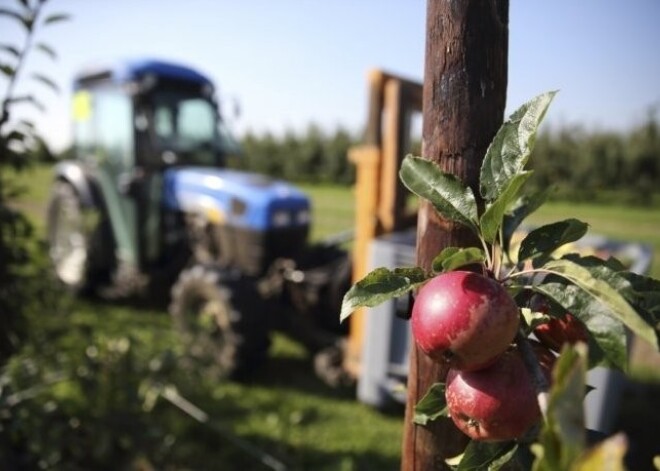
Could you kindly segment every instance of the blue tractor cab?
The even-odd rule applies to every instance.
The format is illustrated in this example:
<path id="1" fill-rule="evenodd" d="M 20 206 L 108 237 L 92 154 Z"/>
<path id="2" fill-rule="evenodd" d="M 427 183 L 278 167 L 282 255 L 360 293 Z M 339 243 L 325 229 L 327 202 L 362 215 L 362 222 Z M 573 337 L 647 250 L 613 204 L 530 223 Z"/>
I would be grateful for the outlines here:
<path id="1" fill-rule="evenodd" d="M 290 184 L 264 176 L 225 168 L 229 157 L 241 153 L 238 145 L 221 118 L 213 82 L 202 73 L 183 65 L 155 60 L 137 60 L 90 68 L 80 73 L 74 80 L 73 113 L 75 159 L 57 164 L 48 215 L 49 250 L 57 278 L 74 293 L 93 292 L 111 296 L 148 292 L 164 298 L 172 285 L 170 312 L 196 358 L 209 357 L 223 371 L 234 372 L 264 346 L 267 334 L 258 303 L 265 295 L 282 298 L 283 286 L 296 284 L 298 311 L 310 308 L 301 306 L 300 299 L 321 299 L 310 291 L 325 292 L 336 264 L 346 265 L 347 256 L 336 248 L 311 249 L 308 242 L 311 209 L 308 197 Z M 302 282 L 300 274 L 314 269 L 316 283 Z M 323 304 L 337 306 L 343 293 L 337 293 Z"/>

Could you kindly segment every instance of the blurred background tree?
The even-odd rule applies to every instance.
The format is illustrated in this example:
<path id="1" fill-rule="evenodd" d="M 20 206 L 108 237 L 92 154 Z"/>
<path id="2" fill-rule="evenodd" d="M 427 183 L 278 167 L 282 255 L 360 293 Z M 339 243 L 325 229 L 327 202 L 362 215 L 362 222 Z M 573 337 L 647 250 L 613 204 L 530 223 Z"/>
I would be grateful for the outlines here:
<path id="1" fill-rule="evenodd" d="M 349 148 L 359 142 L 360 137 L 341 127 L 332 132 L 326 132 L 312 122 L 304 132 L 288 131 L 279 137 L 267 132 L 259 135 L 249 131 L 242 137 L 243 156 L 232 164 L 236 167 L 296 182 L 352 184 L 354 179 L 354 166 L 349 163 L 346 156 Z"/>
<path id="2" fill-rule="evenodd" d="M 532 182 L 540 188 L 551 186 L 557 186 L 556 199 L 642 205 L 648 206 L 654 204 L 660 193 L 660 141 L 657 117 L 658 107 L 650 107 L 645 121 L 627 132 L 600 131 L 596 130 L 588 131 L 579 126 L 563 127 L 557 130 L 544 131 L 539 137 L 532 162 L 535 173 Z"/>
<path id="3" fill-rule="evenodd" d="M 627 131 L 588 130 L 581 126 L 574 125 L 545 130 L 539 134 L 531 164 L 536 174 L 529 183 L 543 189 L 552 185 L 557 190 L 551 198 L 557 200 L 628 204 L 651 206 L 660 196 L 660 133 L 658 128 L 657 107 L 651 107 L 644 122 Z M 354 184 L 354 167 L 347 159 L 348 148 L 360 142 L 360 135 L 340 127 L 333 132 L 324 131 L 312 122 L 303 132 L 288 131 L 279 137 L 269 132 L 259 134 L 248 132 L 242 137 L 243 157 L 234 161 L 232 166 L 296 182 Z"/>

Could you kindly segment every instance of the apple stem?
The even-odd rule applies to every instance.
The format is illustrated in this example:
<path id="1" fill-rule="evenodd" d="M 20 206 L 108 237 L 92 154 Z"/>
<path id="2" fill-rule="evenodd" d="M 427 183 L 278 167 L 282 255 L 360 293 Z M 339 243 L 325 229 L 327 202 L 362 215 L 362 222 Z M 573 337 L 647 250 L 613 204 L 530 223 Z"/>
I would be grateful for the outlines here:
<path id="1" fill-rule="evenodd" d="M 530 343 L 521 329 L 516 336 L 516 341 L 524 363 L 531 376 L 537 395 L 538 404 L 543 417 L 546 417 L 548 404 L 549 389 L 550 385 L 545 375 L 542 370 L 538 360 L 532 348 Z"/>

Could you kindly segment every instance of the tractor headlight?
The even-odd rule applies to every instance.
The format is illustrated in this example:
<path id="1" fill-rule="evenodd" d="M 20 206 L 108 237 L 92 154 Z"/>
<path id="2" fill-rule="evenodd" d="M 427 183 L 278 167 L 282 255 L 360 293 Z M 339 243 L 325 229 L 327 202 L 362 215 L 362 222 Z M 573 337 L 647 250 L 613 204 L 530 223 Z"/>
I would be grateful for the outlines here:
<path id="1" fill-rule="evenodd" d="M 272 216 L 272 223 L 274 227 L 283 227 L 291 225 L 292 221 L 291 215 L 288 211 L 284 211 L 275 211 Z"/>

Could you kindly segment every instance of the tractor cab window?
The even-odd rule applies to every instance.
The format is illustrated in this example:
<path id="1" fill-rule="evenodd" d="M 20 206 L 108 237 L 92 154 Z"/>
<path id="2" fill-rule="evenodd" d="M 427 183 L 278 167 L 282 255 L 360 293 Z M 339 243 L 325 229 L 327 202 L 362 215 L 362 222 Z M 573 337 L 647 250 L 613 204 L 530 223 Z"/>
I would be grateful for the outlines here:
<path id="1" fill-rule="evenodd" d="M 155 132 L 159 139 L 162 140 L 168 139 L 169 137 L 174 135 L 174 129 L 173 118 L 172 114 L 168 108 L 161 107 L 156 109 L 154 116 L 154 124 Z"/>
<path id="2" fill-rule="evenodd" d="M 215 136 L 215 124 L 216 114 L 214 109 L 208 105 L 208 101 L 201 99 L 190 99 L 180 104 L 179 115 L 179 132 L 183 140 L 191 142 L 204 142 L 209 140 L 209 136 Z"/>
<path id="3" fill-rule="evenodd" d="M 108 166 L 115 172 L 122 172 L 134 165 L 134 144 L 132 126 L 132 102 L 125 94 L 118 90 L 110 88 L 100 88 L 98 89 L 77 91 L 74 97 L 74 133 L 76 149 L 81 158 Z"/>
<path id="4" fill-rule="evenodd" d="M 234 153 L 237 146 L 233 139 L 220 123 L 218 113 L 213 102 L 204 97 L 173 91 L 161 91 L 154 94 L 153 101 L 153 128 L 157 150 L 161 152 L 174 152 L 177 156 L 177 161 L 182 164 L 205 165 L 217 165 L 218 158 L 230 153 Z"/>
<path id="5" fill-rule="evenodd" d="M 109 91 L 104 93 L 98 93 L 96 102 L 97 110 L 96 118 L 98 150 L 104 156 L 115 166 L 120 169 L 131 168 L 134 164 L 132 121 L 132 104 L 129 98 L 122 93 Z"/>

